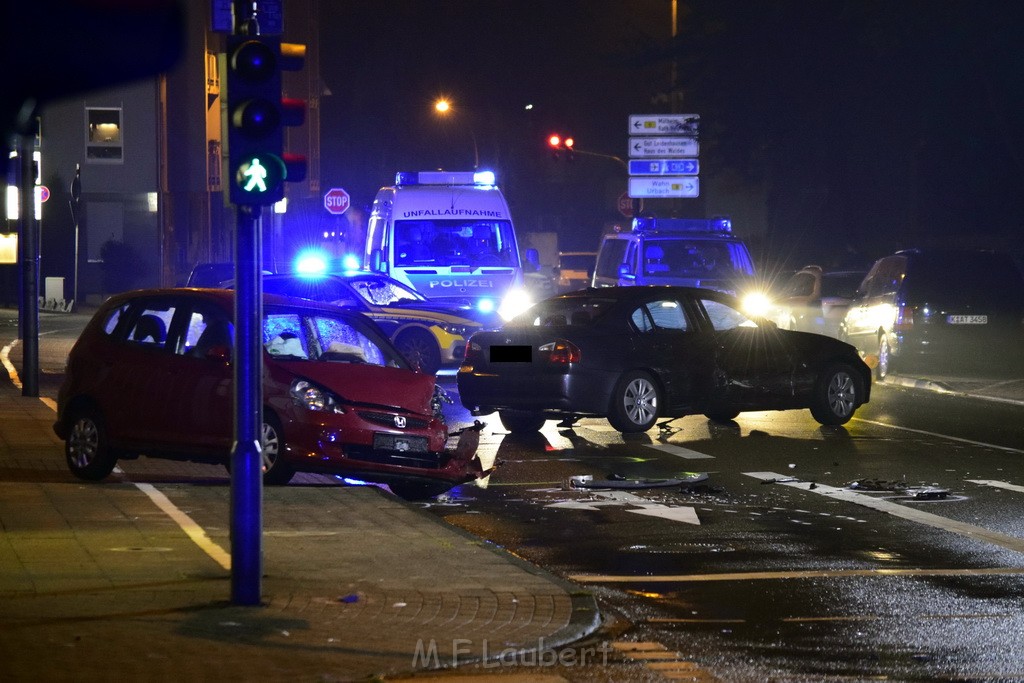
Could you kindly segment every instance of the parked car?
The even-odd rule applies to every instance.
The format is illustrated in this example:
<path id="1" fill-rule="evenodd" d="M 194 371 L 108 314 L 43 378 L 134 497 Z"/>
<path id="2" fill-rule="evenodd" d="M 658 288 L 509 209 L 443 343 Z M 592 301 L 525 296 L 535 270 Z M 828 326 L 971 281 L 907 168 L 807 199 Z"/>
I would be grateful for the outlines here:
<path id="1" fill-rule="evenodd" d="M 859 287 L 844 319 L 841 334 L 873 363 L 877 379 L 884 378 L 896 368 L 918 365 L 933 371 L 962 370 L 968 363 L 1021 364 L 1024 360 L 1024 277 L 1010 255 L 996 251 L 912 249 L 897 252 L 876 261 Z"/>
<path id="2" fill-rule="evenodd" d="M 361 272 L 348 274 L 276 274 L 263 276 L 263 292 L 329 303 L 361 312 L 376 322 L 415 369 L 433 375 L 444 365 L 461 363 L 468 337 L 483 326 L 480 322 L 463 316 L 470 314 L 457 304 L 428 300 L 420 293 L 389 277 L 378 273 Z"/>
<path id="3" fill-rule="evenodd" d="M 596 262 L 597 253 L 592 251 L 568 251 L 559 253 L 559 259 L 557 268 L 558 276 L 558 286 L 560 292 L 568 292 L 586 288 L 590 286 Z"/>
<path id="4" fill-rule="evenodd" d="M 433 496 L 482 474 L 471 437 L 451 450 L 434 377 L 413 371 L 401 354 L 366 316 L 320 304 L 265 296 L 263 322 L 263 441 L 264 481 L 269 484 L 286 484 L 297 471 L 328 473 L 388 484 L 396 494 L 406 497 Z M 59 391 L 55 432 L 65 441 L 67 463 L 72 473 L 85 480 L 103 480 L 119 460 L 143 455 L 228 464 L 233 437 L 233 291 L 183 288 L 133 291 L 112 297 L 97 310 L 69 354 L 65 379 Z"/>
<path id="5" fill-rule="evenodd" d="M 864 270 L 828 270 L 816 265 L 809 265 L 793 274 L 782 286 L 776 303 L 776 321 L 781 329 L 810 332 L 838 338 L 841 325 L 858 286 L 866 274 Z"/>
<path id="6" fill-rule="evenodd" d="M 503 425 L 512 432 L 537 431 L 546 420 L 604 416 L 621 433 L 649 430 L 660 419 L 702 414 L 715 421 L 729 421 L 743 411 L 807 408 L 821 424 L 838 425 L 847 422 L 859 406 L 869 400 L 871 384 L 870 370 L 851 345 L 820 335 L 780 330 L 771 321 L 750 318 L 741 312 L 738 300 L 725 293 L 695 288 L 666 286 L 662 287 L 616 287 L 576 291 L 544 300 L 496 331 L 479 332 L 472 336 L 457 381 L 462 404 L 476 416 L 497 411 Z"/>

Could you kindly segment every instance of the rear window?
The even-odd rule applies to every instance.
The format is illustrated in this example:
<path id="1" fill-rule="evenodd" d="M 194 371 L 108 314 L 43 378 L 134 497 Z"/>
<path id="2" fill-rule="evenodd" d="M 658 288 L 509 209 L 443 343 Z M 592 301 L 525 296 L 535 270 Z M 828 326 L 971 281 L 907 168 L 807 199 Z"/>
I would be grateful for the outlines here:
<path id="1" fill-rule="evenodd" d="M 537 304 L 508 323 L 509 326 L 528 327 L 540 326 L 553 327 L 569 326 L 580 327 L 588 327 L 603 316 L 610 307 L 615 303 L 615 299 L 601 299 L 573 297 L 549 299 Z"/>
<path id="2" fill-rule="evenodd" d="M 1018 306 L 1024 303 L 1024 277 L 1008 255 L 995 253 L 952 253 L 948 254 L 928 254 L 910 261 L 906 278 L 906 290 L 909 297 L 920 302 L 946 302 L 988 304 L 1011 303 Z"/>

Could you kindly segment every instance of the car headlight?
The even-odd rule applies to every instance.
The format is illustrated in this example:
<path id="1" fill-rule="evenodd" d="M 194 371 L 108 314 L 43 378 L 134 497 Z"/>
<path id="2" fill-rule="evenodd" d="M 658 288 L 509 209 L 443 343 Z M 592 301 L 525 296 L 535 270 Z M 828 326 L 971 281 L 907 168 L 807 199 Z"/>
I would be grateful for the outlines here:
<path id="1" fill-rule="evenodd" d="M 743 312 L 752 317 L 767 317 L 773 309 L 773 302 L 767 295 L 761 292 L 751 292 L 744 295 L 741 300 L 741 305 Z"/>
<path id="2" fill-rule="evenodd" d="M 474 331 L 473 327 L 468 325 L 439 323 L 437 325 L 440 329 L 453 336 L 459 336 L 464 338 L 468 338 L 470 334 Z"/>
<path id="3" fill-rule="evenodd" d="M 534 302 L 532 298 L 525 289 L 513 289 L 508 292 L 502 301 L 498 309 L 498 313 L 504 321 L 508 321 L 530 308 Z"/>
<path id="4" fill-rule="evenodd" d="M 297 379 L 292 382 L 290 389 L 290 394 L 295 402 L 302 407 L 312 411 L 336 413 L 341 414 L 345 413 L 338 396 L 333 393 L 322 388 L 307 380 Z"/>

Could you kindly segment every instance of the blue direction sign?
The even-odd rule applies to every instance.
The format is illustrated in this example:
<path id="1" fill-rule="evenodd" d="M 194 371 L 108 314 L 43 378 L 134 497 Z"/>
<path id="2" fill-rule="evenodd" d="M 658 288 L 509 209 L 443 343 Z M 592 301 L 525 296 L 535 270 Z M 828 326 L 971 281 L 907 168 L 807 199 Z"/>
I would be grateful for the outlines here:
<path id="1" fill-rule="evenodd" d="M 634 176 L 692 175 L 699 175 L 699 164 L 697 159 L 685 158 L 679 159 L 630 159 L 629 164 L 629 175 Z"/>
<path id="2" fill-rule="evenodd" d="M 651 178 L 639 177 L 630 177 L 628 183 L 628 193 L 631 198 L 693 198 L 699 196 L 699 179 L 695 177 L 655 177 Z"/>

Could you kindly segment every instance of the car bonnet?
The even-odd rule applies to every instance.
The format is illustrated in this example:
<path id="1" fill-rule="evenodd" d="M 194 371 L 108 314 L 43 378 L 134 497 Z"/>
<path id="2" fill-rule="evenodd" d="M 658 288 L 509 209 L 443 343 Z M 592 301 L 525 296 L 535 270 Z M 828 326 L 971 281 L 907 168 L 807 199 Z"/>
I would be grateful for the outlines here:
<path id="1" fill-rule="evenodd" d="M 433 376 L 401 368 L 384 367 L 370 364 L 356 364 L 333 361 L 293 361 L 268 359 L 267 363 L 272 363 L 286 370 L 291 374 L 310 380 L 350 402 L 390 407 L 427 415 L 431 414 L 431 401 L 436 380 Z"/>

